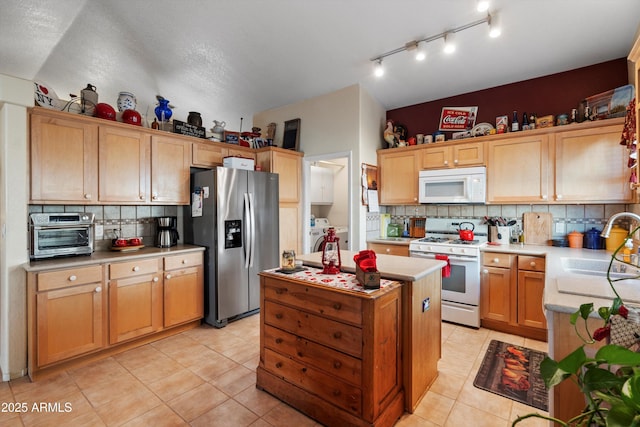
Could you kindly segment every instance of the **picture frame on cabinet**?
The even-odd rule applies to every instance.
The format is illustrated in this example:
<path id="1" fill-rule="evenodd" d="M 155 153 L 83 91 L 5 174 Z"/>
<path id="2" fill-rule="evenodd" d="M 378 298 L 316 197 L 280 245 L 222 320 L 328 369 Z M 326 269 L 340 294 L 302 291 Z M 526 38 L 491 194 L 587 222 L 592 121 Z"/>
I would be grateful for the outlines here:
<path id="1" fill-rule="evenodd" d="M 229 131 L 225 130 L 224 133 L 224 142 L 232 144 L 239 144 L 239 141 L 240 133 L 235 131 Z"/>
<path id="2" fill-rule="evenodd" d="M 369 200 L 368 191 L 370 190 L 377 191 L 377 166 L 372 165 L 364 163 L 363 162 L 361 166 L 362 172 L 362 180 L 361 184 L 362 188 L 362 205 L 367 206 L 369 205 Z"/>
<path id="3" fill-rule="evenodd" d="M 284 122 L 284 128 L 283 143 L 282 148 L 286 149 L 290 149 L 295 151 L 299 151 L 299 143 L 300 125 L 301 119 L 298 118 L 290 120 Z"/>

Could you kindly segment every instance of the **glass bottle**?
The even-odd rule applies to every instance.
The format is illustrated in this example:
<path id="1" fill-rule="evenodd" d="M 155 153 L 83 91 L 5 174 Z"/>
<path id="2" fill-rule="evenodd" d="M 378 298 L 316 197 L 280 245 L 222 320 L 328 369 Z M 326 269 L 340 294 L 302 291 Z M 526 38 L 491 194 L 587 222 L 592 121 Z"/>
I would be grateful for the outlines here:
<path id="1" fill-rule="evenodd" d="M 523 131 L 528 130 L 530 129 L 528 117 L 526 112 L 523 113 L 522 124 L 522 129 Z"/>
<path id="2" fill-rule="evenodd" d="M 511 130 L 513 132 L 519 131 L 519 124 L 517 115 L 517 111 L 514 111 L 513 113 L 513 117 L 512 121 Z"/>

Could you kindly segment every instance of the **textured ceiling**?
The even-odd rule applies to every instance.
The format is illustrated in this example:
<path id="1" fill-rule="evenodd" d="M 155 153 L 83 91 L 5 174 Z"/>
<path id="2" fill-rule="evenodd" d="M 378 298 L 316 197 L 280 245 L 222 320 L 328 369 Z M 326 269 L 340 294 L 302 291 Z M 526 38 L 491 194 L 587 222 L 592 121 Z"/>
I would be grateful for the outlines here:
<path id="1" fill-rule="evenodd" d="M 0 9 L 0 73 L 45 83 L 62 99 L 68 99 L 70 93 L 78 94 L 88 83 L 95 85 L 102 101 L 115 106 L 119 91 L 133 92 L 138 100 L 138 111 L 153 110 L 157 93 L 165 97 L 175 106 L 174 117 L 185 121 L 189 111 L 201 111 L 207 129 L 214 119 L 227 121 L 229 129 L 237 130 L 244 116 L 243 131 L 249 127 L 253 113 L 307 99 L 359 83 L 387 109 L 405 106 L 577 68 L 627 56 L 640 23 L 640 0 L 492 0 L 490 12 L 499 14 L 504 34 L 498 39 L 487 38 L 488 25 L 482 25 L 457 33 L 458 51 L 447 57 L 441 53 L 442 39 L 427 44 L 428 59 L 418 64 L 405 51 L 385 59 L 384 78 L 373 78 L 371 58 L 404 45 L 411 40 L 429 37 L 483 18 L 486 14 L 475 11 L 475 0 L 320 0 L 185 0 L 181 1 L 155 0 L 16 0 L 4 1 Z"/>

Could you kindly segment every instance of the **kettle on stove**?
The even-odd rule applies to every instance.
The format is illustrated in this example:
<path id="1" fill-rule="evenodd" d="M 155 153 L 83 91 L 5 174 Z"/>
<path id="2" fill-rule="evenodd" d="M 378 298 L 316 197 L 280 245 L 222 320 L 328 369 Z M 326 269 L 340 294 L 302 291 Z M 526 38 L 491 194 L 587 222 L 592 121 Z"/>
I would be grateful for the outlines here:
<path id="1" fill-rule="evenodd" d="M 177 245 L 178 240 L 179 236 L 177 229 L 177 217 L 173 216 L 156 218 L 157 225 L 156 246 L 161 248 L 165 247 L 169 247 Z"/>

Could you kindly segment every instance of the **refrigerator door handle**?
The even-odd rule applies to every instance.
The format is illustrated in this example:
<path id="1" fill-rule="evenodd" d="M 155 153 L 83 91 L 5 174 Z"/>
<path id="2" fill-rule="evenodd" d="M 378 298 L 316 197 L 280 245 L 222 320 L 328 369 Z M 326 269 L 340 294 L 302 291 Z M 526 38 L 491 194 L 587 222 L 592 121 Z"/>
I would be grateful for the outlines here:
<path id="1" fill-rule="evenodd" d="M 251 259 L 250 253 L 251 249 L 251 216 L 250 207 L 249 194 L 245 192 L 244 197 L 244 205 L 245 233 L 244 251 L 245 255 L 245 268 L 249 268 Z"/>
<path id="2" fill-rule="evenodd" d="M 250 257 L 249 266 L 253 267 L 255 255 L 256 237 L 256 231 L 255 227 L 256 221 L 255 215 L 254 204 L 253 193 L 248 193 L 249 199 L 250 228 L 250 246 L 249 251 Z"/>

